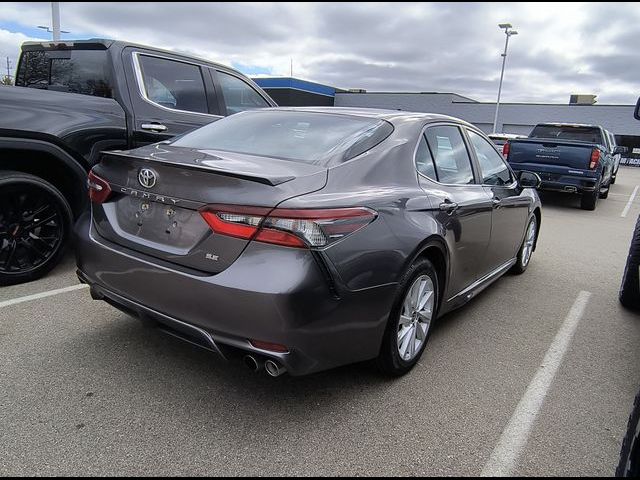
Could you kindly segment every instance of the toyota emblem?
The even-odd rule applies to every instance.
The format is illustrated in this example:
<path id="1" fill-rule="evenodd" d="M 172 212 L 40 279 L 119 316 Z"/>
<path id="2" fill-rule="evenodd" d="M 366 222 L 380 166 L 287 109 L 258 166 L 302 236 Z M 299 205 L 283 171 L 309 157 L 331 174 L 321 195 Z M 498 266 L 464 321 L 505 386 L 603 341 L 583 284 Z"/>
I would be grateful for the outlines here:
<path id="1" fill-rule="evenodd" d="M 146 168 L 141 168 L 138 175 L 138 180 L 141 185 L 146 188 L 153 188 L 157 181 L 157 174 L 153 170 Z"/>

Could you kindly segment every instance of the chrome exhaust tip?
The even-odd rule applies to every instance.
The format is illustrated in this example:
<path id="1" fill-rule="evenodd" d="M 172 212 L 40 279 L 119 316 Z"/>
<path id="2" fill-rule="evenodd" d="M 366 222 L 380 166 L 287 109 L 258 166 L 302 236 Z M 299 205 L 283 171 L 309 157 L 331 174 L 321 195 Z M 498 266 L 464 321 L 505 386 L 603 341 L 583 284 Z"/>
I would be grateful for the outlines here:
<path id="1" fill-rule="evenodd" d="M 265 369 L 268 375 L 272 377 L 278 377 L 286 372 L 286 369 L 274 361 L 272 360 L 267 360 L 265 363 Z"/>
<path id="2" fill-rule="evenodd" d="M 257 372 L 260 370 L 261 366 L 257 359 L 254 356 L 250 355 L 245 355 L 243 358 L 244 364 L 251 370 L 255 372 Z"/>

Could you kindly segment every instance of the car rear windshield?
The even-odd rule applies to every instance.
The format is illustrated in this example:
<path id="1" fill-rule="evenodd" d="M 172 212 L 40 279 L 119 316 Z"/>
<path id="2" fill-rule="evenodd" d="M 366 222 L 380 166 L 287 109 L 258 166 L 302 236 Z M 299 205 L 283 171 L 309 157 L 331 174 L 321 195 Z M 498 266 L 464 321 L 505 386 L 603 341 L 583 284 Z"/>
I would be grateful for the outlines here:
<path id="1" fill-rule="evenodd" d="M 15 83 L 18 86 L 51 90 L 112 98 L 112 84 L 109 72 L 109 65 L 106 50 L 33 50 L 23 52 L 20 60 Z"/>
<path id="2" fill-rule="evenodd" d="M 570 140 L 588 143 L 603 144 L 603 141 L 600 129 L 596 127 L 582 126 L 556 125 L 536 125 L 529 136 L 530 138 L 561 139 Z"/>
<path id="3" fill-rule="evenodd" d="M 393 130 L 392 124 L 382 120 L 362 117 L 315 112 L 264 110 L 253 110 L 239 113 L 214 122 L 187 134 L 176 140 L 172 145 L 207 150 L 217 150 L 283 159 L 293 161 L 326 166 L 353 158 L 372 148 L 386 138 Z"/>

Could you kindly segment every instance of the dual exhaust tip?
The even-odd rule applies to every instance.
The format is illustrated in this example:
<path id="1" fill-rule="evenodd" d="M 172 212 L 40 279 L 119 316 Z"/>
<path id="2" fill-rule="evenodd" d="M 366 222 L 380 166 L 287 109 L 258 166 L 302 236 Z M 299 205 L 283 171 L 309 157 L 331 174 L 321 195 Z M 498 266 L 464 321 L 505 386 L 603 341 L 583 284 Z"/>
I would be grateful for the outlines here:
<path id="1" fill-rule="evenodd" d="M 278 377 L 286 372 L 286 369 L 276 361 L 270 359 L 264 360 L 259 359 L 252 355 L 245 355 L 243 360 L 246 366 L 251 370 L 255 372 L 259 371 L 263 368 L 269 376 L 274 377 Z"/>

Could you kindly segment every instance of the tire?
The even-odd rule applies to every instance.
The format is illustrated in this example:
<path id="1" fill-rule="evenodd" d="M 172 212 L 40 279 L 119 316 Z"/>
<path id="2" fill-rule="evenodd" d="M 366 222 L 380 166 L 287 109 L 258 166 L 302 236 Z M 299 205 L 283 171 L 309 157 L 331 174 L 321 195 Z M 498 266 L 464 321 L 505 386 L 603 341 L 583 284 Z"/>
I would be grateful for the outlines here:
<path id="1" fill-rule="evenodd" d="M 634 405 L 628 421 L 626 433 L 624 438 L 622 444 L 619 462 L 615 475 L 617 477 L 636 477 L 640 476 L 640 391 L 635 398 Z"/>
<path id="2" fill-rule="evenodd" d="M 385 374 L 396 377 L 404 375 L 411 370 L 420 359 L 431 335 L 432 327 L 437 314 L 437 308 L 440 295 L 440 288 L 436 271 L 431 262 L 426 259 L 419 259 L 407 270 L 399 284 L 397 296 L 389 316 L 379 355 L 376 361 L 378 368 Z M 401 326 L 401 317 L 405 322 L 408 317 L 402 315 L 408 313 L 405 309 L 411 297 L 412 289 L 415 294 L 431 289 L 433 293 L 429 298 L 430 308 L 429 322 L 424 332 L 424 324 L 419 313 L 414 313 L 417 323 L 410 325 Z M 405 344 L 410 351 L 411 357 L 405 360 L 400 352 Z M 417 342 L 421 343 L 416 349 Z M 415 334 L 410 331 L 412 327 Z M 424 289 L 420 290 L 424 283 Z M 401 343 L 400 338 L 405 339 Z"/>
<path id="3" fill-rule="evenodd" d="M 616 183 L 616 175 L 618 174 L 614 175 L 613 174 L 610 184 L 612 185 Z"/>
<path id="4" fill-rule="evenodd" d="M 611 184 L 612 183 L 611 181 L 604 192 L 599 192 L 599 197 L 600 199 L 604 199 L 608 198 L 609 192 L 610 192 Z"/>
<path id="5" fill-rule="evenodd" d="M 581 199 L 581 209 L 591 211 L 595 210 L 598 198 L 599 198 L 599 189 L 600 191 L 599 184 L 593 192 L 583 192 Z"/>
<path id="6" fill-rule="evenodd" d="M 640 266 L 640 216 L 637 221 L 631 242 L 623 275 L 622 282 L 619 294 L 619 299 L 622 305 L 631 310 L 640 310 L 640 274 L 639 270 Z"/>
<path id="7" fill-rule="evenodd" d="M 73 218 L 72 210 L 63 195 L 50 183 L 36 176 L 24 173 L 3 170 L 0 174 L 0 287 L 32 281 L 43 276 L 59 263 L 71 234 Z"/>
<path id="8" fill-rule="evenodd" d="M 538 233 L 538 223 L 537 218 L 534 214 L 529 221 L 522 244 L 518 252 L 516 264 L 511 268 L 511 272 L 515 274 L 521 274 L 525 272 L 529 265 L 537 237 Z"/>

